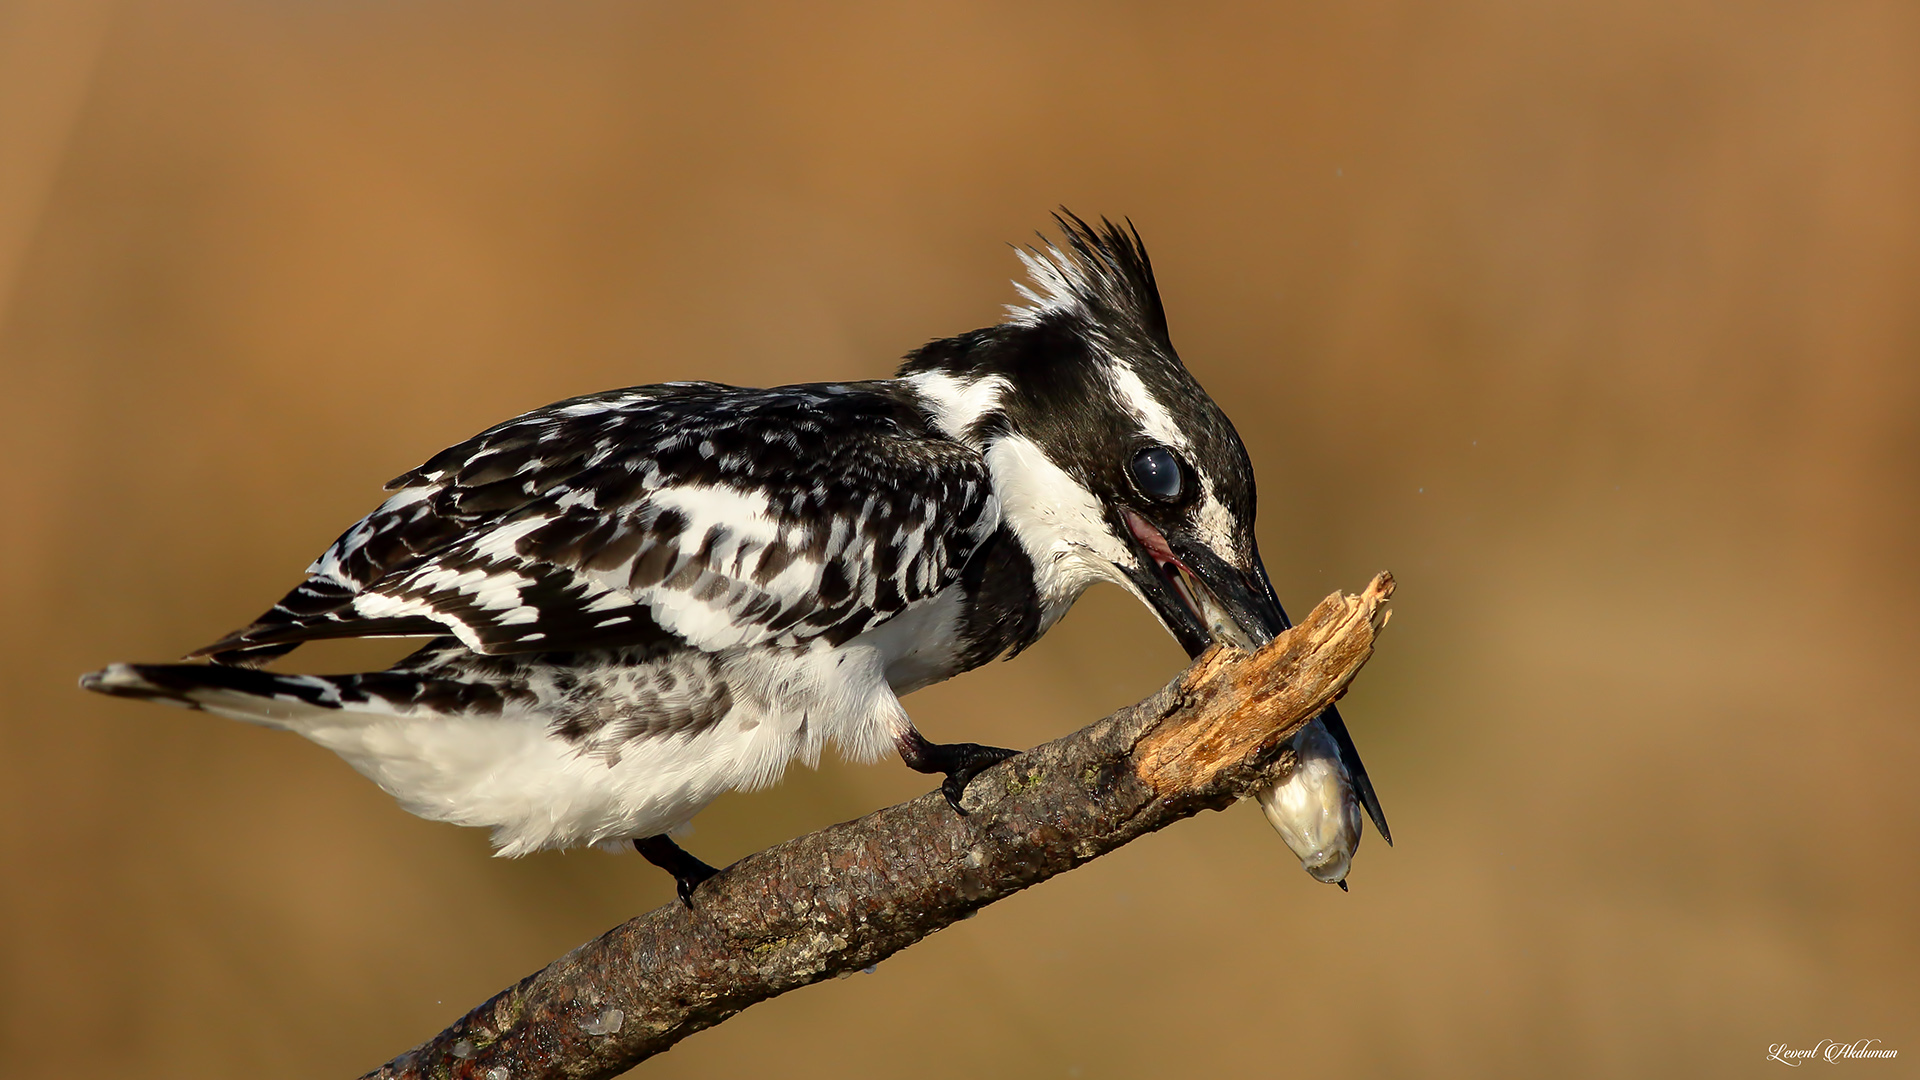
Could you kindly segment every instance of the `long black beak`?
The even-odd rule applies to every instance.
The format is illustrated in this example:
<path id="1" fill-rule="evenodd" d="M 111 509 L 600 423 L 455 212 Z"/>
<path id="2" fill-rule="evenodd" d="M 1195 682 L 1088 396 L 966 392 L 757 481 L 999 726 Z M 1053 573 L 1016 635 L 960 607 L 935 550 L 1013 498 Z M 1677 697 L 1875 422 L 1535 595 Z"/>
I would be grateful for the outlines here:
<path id="1" fill-rule="evenodd" d="M 1249 568 L 1236 568 L 1203 543 L 1179 530 L 1164 533 L 1137 515 L 1127 512 L 1127 523 L 1141 554 L 1141 570 L 1129 574 L 1160 618 L 1192 658 L 1219 641 L 1249 650 L 1259 648 L 1292 625 L 1278 600 L 1255 546 Z M 1368 774 L 1337 707 L 1329 706 L 1319 718 L 1335 742 L 1363 807 L 1386 843 L 1392 843 L 1390 830 Z"/>

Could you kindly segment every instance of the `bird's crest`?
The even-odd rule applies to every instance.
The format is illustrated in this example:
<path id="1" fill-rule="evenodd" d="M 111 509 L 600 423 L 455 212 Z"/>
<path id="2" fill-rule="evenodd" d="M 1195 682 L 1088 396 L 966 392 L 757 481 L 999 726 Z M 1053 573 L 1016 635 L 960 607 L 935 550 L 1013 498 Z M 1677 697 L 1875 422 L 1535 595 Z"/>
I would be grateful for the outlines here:
<path id="1" fill-rule="evenodd" d="M 1139 336 L 1170 348 L 1166 319 L 1148 253 L 1129 219 L 1124 228 L 1103 217 L 1097 228 L 1064 208 L 1054 215 L 1062 230 L 1061 244 L 1042 234 L 1039 244 L 1017 250 L 1032 283 L 1014 283 L 1025 303 L 1008 306 L 1009 323 L 1033 327 L 1058 318 L 1070 319 L 1097 333 Z"/>

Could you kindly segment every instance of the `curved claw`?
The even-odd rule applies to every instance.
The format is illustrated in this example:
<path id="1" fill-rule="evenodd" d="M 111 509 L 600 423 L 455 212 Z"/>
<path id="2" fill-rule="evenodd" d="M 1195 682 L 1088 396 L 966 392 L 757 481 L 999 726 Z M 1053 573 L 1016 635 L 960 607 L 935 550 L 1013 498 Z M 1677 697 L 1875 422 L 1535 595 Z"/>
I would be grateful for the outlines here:
<path id="1" fill-rule="evenodd" d="M 981 772 L 1016 755 L 1020 751 L 971 743 L 937 744 L 928 742 L 916 731 L 911 730 L 900 741 L 900 752 L 903 760 L 910 768 L 923 773 L 943 773 L 946 777 L 940 790 L 957 814 L 967 816 L 962 801 L 968 783 Z"/>
<path id="2" fill-rule="evenodd" d="M 676 893 L 682 904 L 689 910 L 693 909 L 692 895 L 697 886 L 713 874 L 707 874 L 696 879 L 692 878 L 676 878 Z"/>
<path id="3" fill-rule="evenodd" d="M 970 752 L 970 760 L 949 772 L 941 789 L 950 806 L 961 816 L 967 816 L 968 812 L 962 805 L 966 787 L 975 776 L 996 764 L 1017 755 L 1018 751 L 975 744 L 954 744 L 955 749 L 963 749 Z"/>
<path id="4" fill-rule="evenodd" d="M 676 892 L 683 905 L 691 911 L 693 907 L 692 894 L 700 884 L 717 874 L 718 870 L 682 849 L 667 835 L 633 839 L 634 848 L 650 862 L 673 875 L 676 881 Z"/>

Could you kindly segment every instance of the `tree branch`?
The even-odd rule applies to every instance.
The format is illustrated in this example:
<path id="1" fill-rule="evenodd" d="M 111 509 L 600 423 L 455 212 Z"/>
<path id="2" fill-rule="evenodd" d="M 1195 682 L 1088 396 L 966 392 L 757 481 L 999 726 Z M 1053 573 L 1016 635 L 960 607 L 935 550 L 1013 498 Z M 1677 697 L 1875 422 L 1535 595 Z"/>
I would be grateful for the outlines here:
<path id="1" fill-rule="evenodd" d="M 1285 740 L 1340 696 L 1371 654 L 1394 582 L 1383 572 L 1360 596 L 1329 596 L 1299 625 L 1251 656 L 1215 648 L 1151 698 L 982 773 L 969 787 L 967 817 L 956 815 L 937 792 L 792 840 L 741 860 L 701 887 L 692 912 L 676 902 L 642 915 L 581 946 L 483 1004 L 428 1042 L 367 1076 L 382 1078 L 477 1078 L 481 1080 L 611 1077 L 760 1001 L 805 985 L 868 967 L 979 909 L 1205 809 L 1222 809 L 1293 768 Z"/>

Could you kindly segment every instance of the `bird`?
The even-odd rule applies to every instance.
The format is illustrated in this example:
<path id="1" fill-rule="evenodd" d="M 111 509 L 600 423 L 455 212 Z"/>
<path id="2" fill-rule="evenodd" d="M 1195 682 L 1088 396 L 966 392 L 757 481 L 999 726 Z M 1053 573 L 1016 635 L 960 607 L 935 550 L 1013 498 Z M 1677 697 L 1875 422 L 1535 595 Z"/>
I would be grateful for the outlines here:
<path id="1" fill-rule="evenodd" d="M 968 781 L 1015 750 L 925 739 L 900 703 L 902 695 L 1031 647 L 1091 585 L 1113 583 L 1141 600 L 1191 657 L 1219 642 L 1254 649 L 1290 626 L 1257 551 L 1253 467 L 1237 431 L 1175 353 L 1151 262 L 1137 228 L 1059 211 L 1059 236 L 1014 249 L 1028 273 L 1004 321 L 913 350 L 890 379 L 750 388 L 682 381 L 590 393 L 528 411 L 442 451 L 388 483 L 386 498 L 308 566 L 305 578 L 259 618 L 172 664 L 113 664 L 81 678 L 87 690 L 187 707 L 298 734 L 334 752 L 419 817 L 488 829 L 499 856 L 586 845 L 635 850 L 673 876 L 682 903 L 717 872 L 672 838 L 720 794 L 772 785 L 793 760 L 815 765 L 828 742 L 854 761 L 896 752 L 910 769 L 943 776 L 941 791 L 960 814 Z M 1338 711 L 1330 708 L 1293 739 L 1298 766 L 1261 799 L 1308 872 L 1343 886 L 1362 802 L 1383 837 L 1390 835 L 1368 776 Z M 426 636 L 431 640 L 387 670 L 343 675 L 285 674 L 260 667 L 318 639 Z"/>

